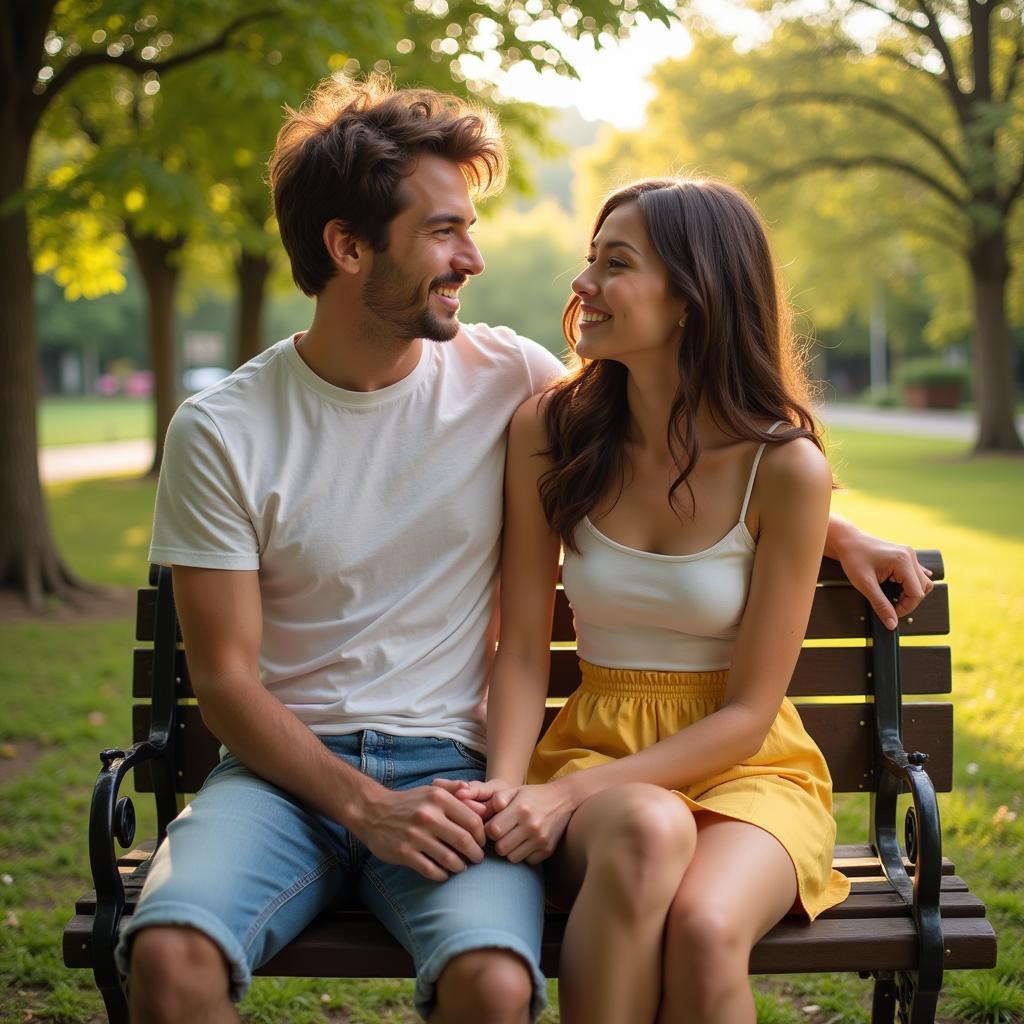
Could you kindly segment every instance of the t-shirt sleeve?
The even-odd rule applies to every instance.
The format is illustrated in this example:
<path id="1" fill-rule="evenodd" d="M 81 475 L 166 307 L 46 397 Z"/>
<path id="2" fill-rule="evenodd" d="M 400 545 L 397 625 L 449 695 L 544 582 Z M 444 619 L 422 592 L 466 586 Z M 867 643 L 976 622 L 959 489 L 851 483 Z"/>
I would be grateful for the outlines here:
<path id="1" fill-rule="evenodd" d="M 175 414 L 168 429 L 157 492 L 150 560 L 159 564 L 255 571 L 260 566 L 259 547 L 256 533 L 219 431 L 208 415 L 191 403 L 185 403 Z"/>
<path id="2" fill-rule="evenodd" d="M 527 365 L 531 380 L 531 393 L 536 394 L 543 390 L 555 380 L 566 375 L 567 369 L 565 365 L 547 349 L 530 339 L 519 336 L 519 340 Z"/>

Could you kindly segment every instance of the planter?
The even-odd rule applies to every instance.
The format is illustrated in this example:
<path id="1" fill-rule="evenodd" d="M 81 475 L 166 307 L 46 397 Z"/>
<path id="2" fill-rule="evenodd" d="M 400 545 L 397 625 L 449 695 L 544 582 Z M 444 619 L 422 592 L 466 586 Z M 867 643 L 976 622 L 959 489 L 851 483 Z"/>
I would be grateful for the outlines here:
<path id="1" fill-rule="evenodd" d="M 955 409 L 959 407 L 963 398 L 963 384 L 958 381 L 949 381 L 940 383 L 908 383 L 903 385 L 902 391 L 905 404 L 911 408 L 924 409 Z"/>

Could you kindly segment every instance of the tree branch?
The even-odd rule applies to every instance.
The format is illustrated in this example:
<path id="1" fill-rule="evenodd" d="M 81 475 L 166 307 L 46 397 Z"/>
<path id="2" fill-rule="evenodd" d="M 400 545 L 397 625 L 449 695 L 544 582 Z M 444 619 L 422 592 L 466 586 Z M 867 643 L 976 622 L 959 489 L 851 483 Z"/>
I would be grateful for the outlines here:
<path id="1" fill-rule="evenodd" d="M 928 19 L 928 26 L 918 26 L 913 20 L 870 0 L 853 0 L 854 3 L 885 15 L 893 22 L 928 41 L 939 55 L 943 62 L 945 75 L 939 80 L 943 82 L 962 123 L 966 124 L 968 113 L 965 93 L 960 89 L 956 68 L 948 45 L 932 16 L 925 0 L 917 0 L 917 4 Z"/>
<path id="2" fill-rule="evenodd" d="M 123 68 L 139 75 L 151 70 L 163 73 L 192 62 L 202 57 L 225 49 L 237 31 L 249 23 L 277 15 L 276 9 L 262 9 L 243 14 L 229 22 L 213 39 L 192 49 L 158 62 L 144 61 L 130 53 L 113 56 L 103 51 L 84 52 L 79 56 L 69 59 L 51 81 L 45 91 L 36 98 L 34 115 L 37 121 L 48 105 L 80 74 L 91 67 L 106 65 Z"/>
<path id="3" fill-rule="evenodd" d="M 869 167 L 877 167 L 898 172 L 916 180 L 938 195 L 960 213 L 970 200 L 959 196 L 943 183 L 912 164 L 883 154 L 869 154 L 855 157 L 824 156 L 813 157 L 774 171 L 756 185 L 766 186 L 808 173 L 830 170 L 848 170 Z"/>
<path id="4" fill-rule="evenodd" d="M 967 243 L 965 239 L 959 238 L 938 228 L 935 224 L 908 219 L 899 226 L 904 229 L 927 238 L 949 250 L 959 257 L 964 258 Z"/>
<path id="5" fill-rule="evenodd" d="M 864 108 L 901 126 L 927 143 L 942 156 L 964 184 L 969 184 L 968 172 L 956 154 L 935 134 L 904 111 L 882 99 L 856 93 L 836 91 L 796 90 L 791 92 L 781 93 L 754 102 L 751 106 L 799 103 L 847 104 Z"/>

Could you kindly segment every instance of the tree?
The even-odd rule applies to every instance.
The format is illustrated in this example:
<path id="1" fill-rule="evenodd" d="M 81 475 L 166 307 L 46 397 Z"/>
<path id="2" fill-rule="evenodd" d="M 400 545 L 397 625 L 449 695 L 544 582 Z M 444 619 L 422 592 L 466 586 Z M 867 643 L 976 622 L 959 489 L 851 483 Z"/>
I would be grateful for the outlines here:
<path id="1" fill-rule="evenodd" d="M 834 0 L 808 18 L 806 6 L 787 0 L 753 5 L 778 20 L 772 38 L 746 55 L 747 75 L 704 88 L 708 116 L 724 126 L 722 145 L 755 172 L 754 181 L 760 186 L 829 173 L 869 180 L 876 211 L 861 206 L 861 214 L 872 219 L 884 212 L 898 229 L 956 254 L 967 270 L 972 298 L 974 380 L 979 419 L 976 451 L 1019 451 L 1023 448 L 1014 422 L 1015 393 L 1008 302 L 1024 184 L 1024 109 L 1024 3 L 975 0 Z M 754 153 L 750 136 L 775 139 L 775 143 Z"/>
<path id="2" fill-rule="evenodd" d="M 0 463 L 0 501 L 8 526 L 0 545 L 0 586 L 16 588 L 37 608 L 48 593 L 71 597 L 80 585 L 58 555 L 49 530 L 36 462 L 37 343 L 25 191 L 33 144 L 55 100 L 101 69 L 119 68 L 144 80 L 144 95 L 152 73 L 161 76 L 232 47 L 256 23 L 274 17 L 292 28 L 290 37 L 308 49 L 325 29 L 334 34 L 340 24 L 364 52 L 411 54 L 426 41 L 417 60 L 446 68 L 465 89 L 487 93 L 487 84 L 469 78 L 461 69 L 461 56 L 494 53 L 498 65 L 508 66 L 522 60 L 572 71 L 556 47 L 528 43 L 528 26 L 539 17 L 556 16 L 556 4 L 548 0 L 489 3 L 482 0 L 356 2 L 351 0 L 341 9 L 334 3 L 297 0 L 270 0 L 256 8 L 237 0 L 175 0 L 174 5 L 138 0 L 34 0 L 2 0 L 0 10 L 0 126 L 0 304 L 5 313 L 0 330 L 0 433 L 5 440 Z M 658 0 L 578 0 L 557 5 L 557 13 L 571 35 L 603 33 L 632 22 L 638 12 L 664 21 L 669 15 Z M 429 24 L 432 31 L 415 37 L 406 33 Z"/>

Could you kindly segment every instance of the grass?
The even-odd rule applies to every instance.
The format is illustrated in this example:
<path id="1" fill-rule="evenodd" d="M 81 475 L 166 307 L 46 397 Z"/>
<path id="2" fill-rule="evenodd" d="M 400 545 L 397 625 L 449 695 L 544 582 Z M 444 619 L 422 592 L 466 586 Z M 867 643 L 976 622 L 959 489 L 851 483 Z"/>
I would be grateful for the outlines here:
<path id="1" fill-rule="evenodd" d="M 946 853 L 987 904 L 1000 938 L 1000 962 L 993 972 L 953 972 L 940 999 L 940 1021 L 1024 1022 L 1024 896 L 1019 881 L 1024 848 L 1024 731 L 1020 723 L 1024 699 L 1024 520 L 1024 463 L 997 458 L 966 461 L 958 444 L 836 431 L 832 453 L 847 490 L 835 496 L 836 510 L 882 535 L 942 549 L 951 586 L 957 742 L 954 792 L 940 797 Z M 64 970 L 60 958 L 60 934 L 76 897 L 89 887 L 84 827 L 99 748 L 127 741 L 130 734 L 127 687 L 132 631 L 130 620 L 0 623 L 0 687 L 6 698 L 0 733 L 0 751 L 26 766 L 0 787 L 0 1024 L 37 1020 L 89 1024 L 103 1019 L 90 974 Z M 73 567 L 88 578 L 112 585 L 136 585 L 144 581 L 153 485 L 144 481 L 120 480 L 58 485 L 49 491 L 53 526 Z M 261 979 L 242 1007 L 246 1021 L 375 1024 L 413 1021 L 408 982 Z M 857 1024 L 868 1021 L 869 983 L 844 975 L 809 975 L 756 980 L 758 1013 L 761 1024 Z M 836 808 L 843 840 L 858 841 L 864 837 L 862 802 L 851 796 Z M 136 801 L 142 835 L 152 828 L 151 809 L 145 796 Z M 546 1024 L 559 1019 L 554 1008 L 545 1015 Z"/>
<path id="2" fill-rule="evenodd" d="M 39 407 L 39 445 L 45 446 L 143 439 L 153 437 L 153 404 L 151 399 L 120 397 L 51 397 L 43 398 Z"/>

